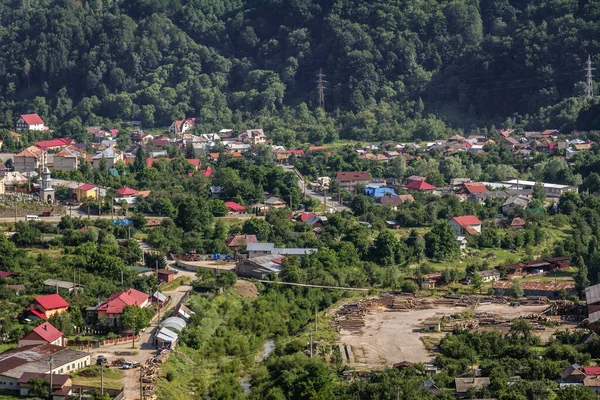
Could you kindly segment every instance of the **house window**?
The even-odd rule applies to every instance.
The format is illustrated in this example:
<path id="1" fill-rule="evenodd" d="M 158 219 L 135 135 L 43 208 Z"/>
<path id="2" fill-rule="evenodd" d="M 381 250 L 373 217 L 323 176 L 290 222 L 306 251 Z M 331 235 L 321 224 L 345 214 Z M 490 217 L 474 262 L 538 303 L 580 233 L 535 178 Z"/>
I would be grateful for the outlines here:
<path id="1" fill-rule="evenodd" d="M 75 369 L 75 363 L 73 363 L 71 368 L 74 369 Z"/>

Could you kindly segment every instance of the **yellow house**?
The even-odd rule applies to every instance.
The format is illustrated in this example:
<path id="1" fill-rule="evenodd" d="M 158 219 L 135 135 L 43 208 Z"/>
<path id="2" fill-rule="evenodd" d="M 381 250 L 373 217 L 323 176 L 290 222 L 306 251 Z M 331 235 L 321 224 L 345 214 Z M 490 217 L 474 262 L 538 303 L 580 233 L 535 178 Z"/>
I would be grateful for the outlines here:
<path id="1" fill-rule="evenodd" d="M 92 184 L 83 184 L 75 189 L 75 193 L 77 201 L 82 201 L 86 199 L 92 199 L 96 200 L 98 196 L 97 186 Z"/>

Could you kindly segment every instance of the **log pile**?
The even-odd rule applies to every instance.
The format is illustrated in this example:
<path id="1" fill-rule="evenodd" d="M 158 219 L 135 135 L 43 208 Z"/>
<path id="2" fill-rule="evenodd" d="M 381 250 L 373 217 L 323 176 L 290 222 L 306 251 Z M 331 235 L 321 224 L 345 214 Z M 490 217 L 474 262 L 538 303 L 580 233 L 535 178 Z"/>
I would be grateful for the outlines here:
<path id="1" fill-rule="evenodd" d="M 556 316 L 580 316 L 584 315 L 585 307 L 581 304 L 567 300 L 560 300 L 552 303 L 544 312 L 544 314 Z"/>
<path id="2" fill-rule="evenodd" d="M 333 323 L 337 328 L 339 332 L 342 329 L 352 331 L 357 331 L 365 326 L 364 317 L 367 311 L 366 304 L 362 302 L 360 303 L 356 303 L 344 304 L 335 314 Z"/>
<path id="3" fill-rule="evenodd" d="M 141 365 L 141 377 L 142 391 L 145 399 L 153 398 L 156 387 L 156 382 L 160 375 L 160 367 L 167 359 L 169 355 L 169 350 L 163 350 L 146 360 L 145 364 Z"/>

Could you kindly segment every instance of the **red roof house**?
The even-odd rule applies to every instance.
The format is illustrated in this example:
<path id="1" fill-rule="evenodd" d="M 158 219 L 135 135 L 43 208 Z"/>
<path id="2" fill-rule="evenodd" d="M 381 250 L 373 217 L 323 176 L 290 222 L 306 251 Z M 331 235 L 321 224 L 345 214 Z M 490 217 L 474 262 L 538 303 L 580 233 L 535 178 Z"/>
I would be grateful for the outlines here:
<path id="1" fill-rule="evenodd" d="M 206 177 L 210 177 L 214 174 L 213 173 L 212 167 L 211 169 L 209 165 L 206 169 L 202 170 L 200 170 L 200 173 Z"/>
<path id="2" fill-rule="evenodd" d="M 487 193 L 488 191 L 486 187 L 483 183 L 479 182 L 475 182 L 473 183 L 465 183 L 464 186 L 464 191 L 466 194 L 483 193 Z"/>
<path id="3" fill-rule="evenodd" d="M 476 216 L 470 215 L 472 216 L 467 216 L 455 217 L 449 220 L 448 222 L 457 236 L 465 235 L 463 234 L 467 233 L 472 234 L 477 234 L 481 232 L 481 227 L 482 223 Z"/>
<path id="4" fill-rule="evenodd" d="M 51 295 L 39 296 L 33 299 L 26 309 L 34 318 L 45 319 L 57 314 L 62 314 L 67 312 L 69 305 L 59 294 L 49 294 Z"/>
<path id="5" fill-rule="evenodd" d="M 48 322 L 44 322 L 25 335 L 19 339 L 18 343 L 19 347 L 27 346 L 32 345 L 36 345 L 51 344 L 59 346 L 64 346 L 64 339 L 63 341 L 64 334 Z"/>
<path id="6" fill-rule="evenodd" d="M 228 209 L 230 214 L 235 214 L 240 213 L 246 210 L 245 207 L 235 202 L 229 201 L 230 202 L 226 202 L 225 204 Z"/>
<path id="7" fill-rule="evenodd" d="M 147 306 L 149 303 L 149 295 L 135 289 L 131 288 L 111 295 L 107 300 L 95 308 L 99 318 L 118 318 L 126 306 L 137 306 L 142 308 Z"/>
<path id="8" fill-rule="evenodd" d="M 412 181 L 405 186 L 407 190 L 422 191 L 434 191 L 438 188 L 424 181 Z"/>
<path id="9" fill-rule="evenodd" d="M 257 239 L 256 235 L 250 235 L 245 234 L 241 235 L 236 235 L 232 238 L 227 241 L 226 243 L 227 247 L 232 248 L 245 246 L 249 243 L 258 243 L 258 239 Z"/>
<path id="10" fill-rule="evenodd" d="M 134 189 L 128 187 L 118 188 L 117 192 L 120 197 L 129 197 L 137 195 L 138 191 Z"/>
<path id="11" fill-rule="evenodd" d="M 310 218 L 314 216 L 316 216 L 316 214 L 312 213 L 302 213 L 298 218 L 301 222 L 305 222 Z"/>
<path id="12" fill-rule="evenodd" d="M 64 148 L 70 145 L 74 144 L 74 139 L 68 138 L 55 138 L 55 139 L 44 141 L 36 142 L 35 145 L 41 149 L 45 151 L 54 150 L 59 150 Z"/>
<path id="13" fill-rule="evenodd" d="M 300 158 L 304 156 L 304 150 L 298 149 L 291 149 L 287 150 L 287 152 L 288 155 L 295 154 L 296 156 L 296 157 Z"/>
<path id="14" fill-rule="evenodd" d="M 15 125 L 15 129 L 18 131 L 28 130 L 32 130 L 43 131 L 47 129 L 43 121 L 38 114 L 24 114 L 20 116 Z"/>

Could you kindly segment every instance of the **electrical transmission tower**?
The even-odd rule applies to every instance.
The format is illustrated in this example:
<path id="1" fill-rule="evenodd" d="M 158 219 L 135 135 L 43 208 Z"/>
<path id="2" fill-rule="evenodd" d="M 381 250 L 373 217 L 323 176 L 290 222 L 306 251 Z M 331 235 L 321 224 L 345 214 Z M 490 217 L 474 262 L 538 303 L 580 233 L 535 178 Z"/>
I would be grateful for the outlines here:
<path id="1" fill-rule="evenodd" d="M 320 69 L 318 74 L 317 75 L 317 90 L 318 94 L 317 99 L 317 104 L 319 108 L 325 108 L 324 84 L 326 81 L 323 80 L 324 74 L 322 74 L 322 69 Z"/>
<path id="2" fill-rule="evenodd" d="M 596 68 L 592 68 L 592 65 L 591 58 L 588 54 L 588 59 L 586 65 L 586 99 L 592 99 L 593 97 L 593 78 L 592 71 Z"/>

